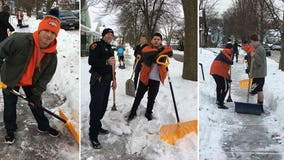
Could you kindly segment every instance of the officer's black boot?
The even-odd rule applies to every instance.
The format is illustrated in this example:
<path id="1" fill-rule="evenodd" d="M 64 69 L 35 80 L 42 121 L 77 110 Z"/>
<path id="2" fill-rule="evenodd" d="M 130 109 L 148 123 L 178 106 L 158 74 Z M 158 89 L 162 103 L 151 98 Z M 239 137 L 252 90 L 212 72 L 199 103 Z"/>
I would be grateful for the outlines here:
<path id="1" fill-rule="evenodd" d="M 95 149 L 101 149 L 102 147 L 100 143 L 97 138 L 93 138 L 95 139 L 91 140 L 92 147 Z"/>

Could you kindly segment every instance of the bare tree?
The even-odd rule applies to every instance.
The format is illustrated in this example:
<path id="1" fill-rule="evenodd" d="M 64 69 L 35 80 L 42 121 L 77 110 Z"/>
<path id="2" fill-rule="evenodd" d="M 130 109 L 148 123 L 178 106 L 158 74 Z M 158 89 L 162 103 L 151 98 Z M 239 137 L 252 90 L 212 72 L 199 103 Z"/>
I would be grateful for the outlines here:
<path id="1" fill-rule="evenodd" d="M 223 15 L 224 25 L 225 35 L 229 36 L 232 35 L 237 38 L 241 38 L 243 40 L 248 38 L 248 36 L 254 33 L 260 35 L 261 42 L 263 40 L 265 32 L 273 27 L 271 20 L 273 18 L 269 12 L 269 8 L 265 4 L 267 0 L 261 0 L 257 1 L 253 0 L 235 0 L 232 7 L 227 10 Z"/>
<path id="2" fill-rule="evenodd" d="M 164 40 L 166 41 L 167 45 L 171 45 L 171 42 L 173 38 L 177 38 L 178 40 L 178 36 L 176 36 L 179 29 L 182 28 L 183 30 L 183 27 L 184 19 L 178 19 L 178 17 L 174 15 L 170 15 L 168 16 L 163 16 L 161 20 L 161 24 L 160 24 L 162 32 L 164 35 Z"/>
<path id="3" fill-rule="evenodd" d="M 146 0 L 118 0 L 114 1 L 108 1 L 104 3 L 107 5 L 108 10 L 114 9 L 125 10 L 129 9 L 130 10 L 126 12 L 133 11 L 132 8 L 135 8 L 135 15 L 139 16 L 137 24 L 139 25 L 143 24 L 144 32 L 148 39 L 151 38 L 152 34 L 155 32 L 159 31 L 159 23 L 161 19 L 162 16 L 167 13 L 175 13 L 174 9 L 176 6 L 172 4 L 176 4 L 178 3 L 174 0 L 150 0 L 152 1 Z M 122 11 L 120 14 L 124 14 Z M 137 22 L 133 22 L 134 24 Z M 132 15 L 134 14 L 129 14 Z M 139 21 L 142 20 L 144 21 Z M 122 23 L 125 24 L 127 23 Z"/>
<path id="4" fill-rule="evenodd" d="M 200 0 L 199 6 L 199 10 L 202 11 L 202 15 L 200 21 L 200 28 L 203 29 L 202 35 L 199 36 L 203 36 L 201 44 L 201 46 L 207 47 L 208 45 L 208 35 L 209 29 L 211 25 L 211 19 L 215 19 L 218 15 L 218 12 L 215 11 L 216 4 L 218 3 L 218 0 Z"/>
<path id="5" fill-rule="evenodd" d="M 197 81 L 197 46 L 197 14 L 197 1 L 194 1 L 182 0 L 184 13 L 185 21 L 185 37 L 184 60 L 183 73 L 182 78 L 190 80 Z"/>
<path id="6" fill-rule="evenodd" d="M 280 52 L 279 69 L 282 71 L 284 71 L 284 21 L 281 20 L 279 15 L 278 12 L 279 14 L 279 9 L 272 4 L 274 3 L 270 0 L 266 0 L 268 1 L 265 1 L 265 3 L 267 7 L 268 8 L 271 15 L 272 15 L 275 27 L 276 28 L 278 28 L 281 34 L 281 48 Z M 283 14 L 283 19 L 284 17 L 284 12 Z M 284 3 L 284 0 L 281 1 Z"/>

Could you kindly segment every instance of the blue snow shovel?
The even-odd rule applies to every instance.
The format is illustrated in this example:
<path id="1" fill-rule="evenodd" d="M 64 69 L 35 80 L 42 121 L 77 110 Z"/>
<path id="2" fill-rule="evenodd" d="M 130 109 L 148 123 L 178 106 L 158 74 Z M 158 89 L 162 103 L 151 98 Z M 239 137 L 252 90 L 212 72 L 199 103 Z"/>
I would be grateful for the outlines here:
<path id="1" fill-rule="evenodd" d="M 248 83 L 247 99 L 247 103 L 239 102 L 235 102 L 235 112 L 239 113 L 248 114 L 261 115 L 261 114 L 263 111 L 263 107 L 262 105 L 249 103 L 249 97 L 251 85 L 252 84 Z M 251 61 L 250 68 L 249 81 L 251 81 L 252 77 L 251 79 L 252 75 L 251 77 L 253 66 L 254 59 L 252 56 Z"/>

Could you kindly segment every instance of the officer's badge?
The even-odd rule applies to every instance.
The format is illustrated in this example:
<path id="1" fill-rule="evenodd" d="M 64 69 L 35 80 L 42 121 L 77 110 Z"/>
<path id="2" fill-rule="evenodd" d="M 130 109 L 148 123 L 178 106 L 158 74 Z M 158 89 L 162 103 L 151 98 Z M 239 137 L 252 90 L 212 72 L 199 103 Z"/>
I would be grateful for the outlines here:
<path id="1" fill-rule="evenodd" d="M 105 48 L 105 51 L 108 51 L 108 48 Z"/>
<path id="2" fill-rule="evenodd" d="M 92 50 L 96 48 L 97 44 L 95 43 L 93 43 L 90 48 L 92 49 Z"/>

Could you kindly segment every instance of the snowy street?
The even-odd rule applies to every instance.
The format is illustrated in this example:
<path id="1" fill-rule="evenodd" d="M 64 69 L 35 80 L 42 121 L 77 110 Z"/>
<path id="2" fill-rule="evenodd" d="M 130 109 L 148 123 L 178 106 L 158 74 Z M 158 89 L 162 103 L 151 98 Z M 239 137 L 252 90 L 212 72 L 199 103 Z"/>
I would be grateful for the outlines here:
<path id="1" fill-rule="evenodd" d="M 229 159 L 236 160 L 267 159 L 280 160 L 284 160 L 284 150 L 283 145 L 284 139 L 283 130 L 284 132 L 283 117 L 278 113 L 283 113 L 283 109 L 279 108 L 280 106 L 279 98 L 284 97 L 275 90 L 281 90 L 275 81 L 281 77 L 283 77 L 283 73 L 277 70 L 279 65 L 273 60 L 267 58 L 268 64 L 268 75 L 265 82 L 264 91 L 265 100 L 264 103 L 264 112 L 261 116 L 244 114 L 239 114 L 234 111 L 235 107 L 234 103 L 228 103 L 224 104 L 230 109 L 226 110 L 218 109 L 215 103 L 216 99 L 216 93 L 215 89 L 216 85 L 213 77 L 209 74 L 210 66 L 215 57 L 221 49 L 206 49 L 200 48 L 199 60 L 204 66 L 205 81 L 200 81 L 200 97 L 199 101 L 200 111 L 200 149 L 200 160 L 225 160 Z M 246 79 L 245 66 L 240 62 L 244 54 L 242 50 L 239 59 L 239 63 L 235 63 L 232 67 L 232 89 L 231 96 L 233 101 L 242 102 L 246 102 L 246 97 L 247 89 L 239 89 L 239 80 Z M 256 103 L 256 96 L 252 97 L 250 95 L 250 103 Z M 203 77 L 199 76 L 200 79 Z"/>
<path id="2" fill-rule="evenodd" d="M 111 107 L 113 103 L 112 98 L 112 90 L 109 97 L 108 107 L 103 120 L 103 126 L 111 132 L 109 135 L 100 135 L 99 139 L 102 144 L 103 148 L 98 151 L 93 149 L 90 144 L 88 135 L 89 125 L 89 104 L 90 100 L 89 85 L 89 79 L 90 75 L 88 71 L 90 67 L 87 62 L 88 57 L 81 57 L 81 99 L 81 135 L 82 139 L 81 154 L 82 159 L 94 160 L 98 159 L 103 160 L 123 160 L 127 159 L 134 160 L 142 160 L 146 159 L 153 160 L 197 160 L 197 136 L 192 133 L 187 135 L 176 143 L 174 146 L 168 144 L 160 140 L 159 133 L 160 126 L 162 125 L 176 122 L 173 104 L 171 97 L 169 85 L 167 80 L 165 81 L 165 85 L 160 84 L 160 92 L 159 92 L 155 103 L 153 112 L 154 118 L 152 121 L 148 121 L 144 116 L 147 100 L 147 92 L 138 108 L 137 117 L 128 125 L 125 119 L 131 108 L 134 98 L 126 95 L 125 92 L 125 81 L 131 77 L 132 67 L 134 61 L 133 50 L 127 45 L 125 54 L 126 64 L 126 69 L 122 70 L 118 68 L 118 62 L 116 69 L 116 75 L 118 87 L 116 91 L 116 104 L 119 111 L 111 111 Z M 181 78 L 182 70 L 182 63 L 171 58 L 170 72 L 181 121 L 184 121 L 197 119 L 197 112 L 196 103 L 197 95 L 197 83 L 185 80 Z"/>

